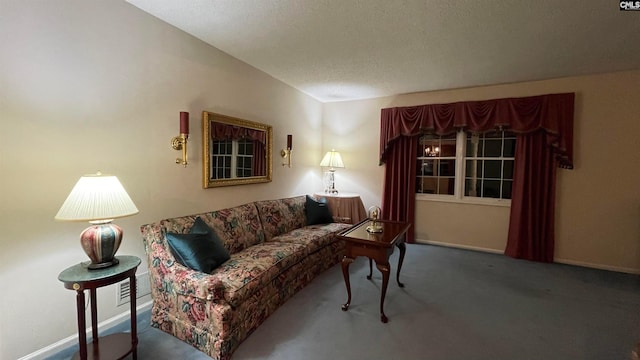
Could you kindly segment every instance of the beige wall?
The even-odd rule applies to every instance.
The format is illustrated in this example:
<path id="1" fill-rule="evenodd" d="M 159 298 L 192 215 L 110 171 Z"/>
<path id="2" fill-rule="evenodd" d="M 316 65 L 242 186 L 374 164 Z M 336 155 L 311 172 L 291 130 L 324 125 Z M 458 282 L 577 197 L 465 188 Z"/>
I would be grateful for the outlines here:
<path id="1" fill-rule="evenodd" d="M 83 1 L 29 2 L 16 0 L 0 2 L 0 176 L 0 282 L 5 287 L 0 297 L 0 359 L 12 359 L 27 355 L 76 333 L 75 294 L 63 288 L 56 275 L 63 269 L 86 259 L 77 237 L 87 224 L 53 222 L 53 217 L 80 175 L 100 170 L 118 175 L 139 208 L 139 215 L 118 220 L 126 235 L 119 253 L 144 257 L 138 226 L 163 218 L 223 208 L 255 200 L 308 193 L 321 189 L 320 157 L 332 147 L 342 152 L 347 167 L 336 172 L 338 189 L 361 193 L 366 207 L 380 203 L 384 167 L 378 167 L 378 151 L 380 108 L 571 91 L 577 92 L 575 138 L 576 170 L 559 170 L 557 255 L 560 260 L 621 270 L 640 271 L 640 203 L 637 135 L 640 131 L 639 107 L 634 94 L 640 84 L 640 71 L 448 91 L 414 94 L 369 100 L 322 104 L 121 1 Z M 274 182 L 267 184 L 203 190 L 201 184 L 200 111 L 208 110 L 271 124 L 274 128 Z M 504 248 L 509 208 L 419 201 L 417 209 L 417 238 L 456 245 L 500 251 Z M 178 111 L 191 112 L 190 164 L 186 169 L 173 163 L 178 153 L 170 148 L 169 140 L 178 133 Z M 115 287 L 99 289 L 100 322 L 125 311 L 126 307 L 115 307 Z M 286 134 L 294 135 L 294 167 L 280 167 L 279 149 L 285 144 Z"/>
<path id="2" fill-rule="evenodd" d="M 0 359 L 17 359 L 76 333 L 75 296 L 57 280 L 59 271 L 87 259 L 79 244 L 79 234 L 89 223 L 54 222 L 53 217 L 80 176 L 100 170 L 117 175 L 140 210 L 138 215 L 117 220 L 126 234 L 118 254 L 133 254 L 145 259 L 138 226 L 164 218 L 223 208 L 256 200 L 311 193 L 322 188 L 318 164 L 321 158 L 320 133 L 322 104 L 122 1 L 1 1 L 0 6 L 0 169 L 0 282 L 3 286 L 0 308 Z M 201 186 L 201 113 L 203 109 L 271 124 L 274 130 L 274 166 L 273 183 L 203 190 Z M 179 111 L 189 111 L 191 116 L 190 164 L 186 169 L 173 162 L 180 153 L 170 148 L 170 139 L 179 132 Z M 116 307 L 115 285 L 99 289 L 99 317 L 101 322 L 127 310 L 127 306 Z M 286 134 L 294 134 L 294 168 L 282 168 L 279 151 L 286 143 Z M 138 271 L 146 271 L 146 259 Z"/>
<path id="3" fill-rule="evenodd" d="M 367 100 L 325 104 L 323 122 L 323 148 L 334 147 L 343 153 L 347 168 L 341 170 L 338 175 L 350 177 L 345 186 L 350 186 L 349 190 L 363 192 L 366 206 L 380 204 L 384 172 L 384 167 L 377 167 L 379 151 L 380 108 L 524 96 L 553 93 L 576 92 L 574 136 L 575 170 L 559 169 L 557 181 L 556 246 L 556 261 L 620 271 L 640 273 L 640 169 L 640 140 L 640 102 L 636 96 L 640 85 L 640 70 L 591 76 L 575 77 L 543 81 L 411 94 Z M 509 208 L 444 202 L 418 201 L 416 209 L 416 237 L 420 240 L 460 247 L 500 252 L 505 248 L 508 228 Z M 346 123 L 351 125 L 347 131 L 342 125 Z"/>

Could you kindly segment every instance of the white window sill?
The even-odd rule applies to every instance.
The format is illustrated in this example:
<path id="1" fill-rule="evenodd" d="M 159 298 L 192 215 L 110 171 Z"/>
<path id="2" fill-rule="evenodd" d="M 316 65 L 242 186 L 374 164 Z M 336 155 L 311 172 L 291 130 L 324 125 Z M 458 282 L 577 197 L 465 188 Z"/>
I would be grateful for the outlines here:
<path id="1" fill-rule="evenodd" d="M 511 200 L 499 199 L 495 199 L 491 198 L 489 199 L 472 197 L 468 197 L 458 198 L 454 196 L 450 195 L 417 194 L 416 194 L 416 201 L 425 201 L 444 202 L 451 203 L 468 204 L 489 206 L 506 207 L 510 207 L 511 203 Z"/>

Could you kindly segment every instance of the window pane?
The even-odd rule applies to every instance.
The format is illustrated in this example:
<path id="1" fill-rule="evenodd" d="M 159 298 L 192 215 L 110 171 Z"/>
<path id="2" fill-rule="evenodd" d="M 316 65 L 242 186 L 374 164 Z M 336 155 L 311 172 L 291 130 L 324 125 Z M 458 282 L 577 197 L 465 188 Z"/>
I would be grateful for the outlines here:
<path id="1" fill-rule="evenodd" d="M 502 140 L 500 139 L 492 139 L 490 140 L 485 140 L 484 155 L 486 157 L 499 157 L 501 156 L 502 144 Z"/>
<path id="2" fill-rule="evenodd" d="M 484 177 L 487 178 L 496 179 L 500 179 L 501 177 L 501 165 L 502 161 L 500 160 L 485 160 L 484 163 Z"/>
<path id="3" fill-rule="evenodd" d="M 451 176 L 451 177 L 455 176 L 455 160 L 451 159 L 446 159 L 444 160 L 440 160 L 439 173 L 440 176 Z"/>
<path id="4" fill-rule="evenodd" d="M 466 168 L 465 177 L 467 178 L 471 178 L 476 177 L 481 178 L 483 175 L 482 166 L 483 160 L 467 160 L 466 163 Z"/>
<path id="5" fill-rule="evenodd" d="M 418 192 L 430 194 L 435 194 L 437 189 L 437 187 L 436 178 L 432 177 L 422 177 L 424 178 L 419 178 L 418 187 Z"/>
<path id="6" fill-rule="evenodd" d="M 512 181 L 508 180 L 505 180 L 503 183 L 502 194 L 502 198 L 505 199 L 511 199 L 512 185 Z"/>
<path id="7" fill-rule="evenodd" d="M 439 185 L 438 192 L 439 194 L 450 195 L 454 195 L 455 182 L 455 178 L 452 178 L 448 177 L 446 178 L 440 178 L 439 181 Z"/>
<path id="8" fill-rule="evenodd" d="M 513 179 L 513 172 L 514 160 L 504 160 L 504 168 L 503 179 Z"/>
<path id="9" fill-rule="evenodd" d="M 475 156 L 476 146 L 478 144 L 475 144 L 472 142 L 470 137 L 467 137 L 466 145 L 465 154 L 467 157 L 471 157 Z"/>
<path id="10" fill-rule="evenodd" d="M 440 152 L 440 156 L 447 157 L 455 157 L 456 155 L 456 142 L 455 138 L 453 139 L 444 139 L 441 141 Z"/>
<path id="11" fill-rule="evenodd" d="M 434 160 L 419 160 L 418 163 L 417 173 L 424 176 L 428 175 L 430 176 L 434 175 Z"/>
<path id="12" fill-rule="evenodd" d="M 251 153 L 251 142 L 246 140 L 242 140 L 238 142 L 238 154 L 241 155 L 250 155 Z"/>
<path id="13" fill-rule="evenodd" d="M 480 181 L 476 181 L 476 185 L 474 187 L 474 182 L 472 179 L 469 179 L 465 180 L 465 186 L 464 195 L 467 196 L 472 196 L 477 197 L 475 196 L 480 196 L 480 190 L 479 192 L 480 185 Z"/>
<path id="14" fill-rule="evenodd" d="M 504 144 L 504 152 L 503 156 L 506 157 L 514 157 L 515 155 L 515 144 L 516 140 L 514 139 L 505 139 Z"/>
<path id="15" fill-rule="evenodd" d="M 500 180 L 484 180 L 482 184 L 482 197 L 487 198 L 487 197 L 494 198 L 500 198 L 501 193 L 500 192 Z"/>

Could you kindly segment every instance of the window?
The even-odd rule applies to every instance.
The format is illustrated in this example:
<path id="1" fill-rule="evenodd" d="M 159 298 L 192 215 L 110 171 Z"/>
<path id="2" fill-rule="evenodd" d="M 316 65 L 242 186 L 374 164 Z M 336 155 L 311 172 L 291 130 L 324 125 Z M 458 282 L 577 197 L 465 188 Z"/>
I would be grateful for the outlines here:
<path id="1" fill-rule="evenodd" d="M 253 149 L 253 142 L 248 140 L 213 140 L 211 143 L 212 147 L 211 154 L 211 179 L 225 179 L 243 177 L 248 177 L 252 176 Z"/>
<path id="2" fill-rule="evenodd" d="M 454 195 L 455 181 L 456 155 L 456 134 L 448 136 L 426 135 L 420 137 L 417 158 L 417 193 Z"/>
<path id="3" fill-rule="evenodd" d="M 514 134 L 503 130 L 484 134 L 467 134 L 465 160 L 465 177 L 464 196 L 485 198 L 511 199 L 511 192 L 513 180 L 513 171 L 516 139 Z"/>
<path id="4" fill-rule="evenodd" d="M 253 146 L 253 141 L 241 140 L 236 142 L 238 149 L 236 159 L 237 162 L 236 167 L 236 177 L 252 177 Z"/>
<path id="5" fill-rule="evenodd" d="M 488 133 L 480 134 L 461 132 L 445 136 L 431 135 L 424 135 L 420 137 L 417 152 L 417 172 L 416 191 L 419 199 L 438 199 L 448 201 L 467 200 L 475 202 L 489 203 L 501 200 L 510 200 L 512 187 L 516 137 L 513 133 L 501 130 Z"/>

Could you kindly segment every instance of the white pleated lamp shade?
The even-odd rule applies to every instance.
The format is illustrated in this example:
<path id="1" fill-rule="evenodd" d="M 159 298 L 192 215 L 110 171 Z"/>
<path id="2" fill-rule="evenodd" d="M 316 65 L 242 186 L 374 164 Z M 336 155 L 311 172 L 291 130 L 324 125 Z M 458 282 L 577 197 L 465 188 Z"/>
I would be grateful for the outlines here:
<path id="1" fill-rule="evenodd" d="M 115 256 L 122 240 L 123 232 L 121 228 L 110 222 L 114 219 L 134 215 L 139 211 L 116 176 L 98 174 L 82 176 L 76 184 L 56 215 L 54 219 L 65 221 L 88 221 L 94 224 L 83 231 L 80 237 L 82 248 L 90 259 L 91 263 L 87 265 L 89 269 L 101 269 L 116 265 L 120 262 Z"/>
<path id="2" fill-rule="evenodd" d="M 344 168 L 344 164 L 341 157 L 340 153 L 332 149 L 332 150 L 326 153 L 322 160 L 320 164 L 321 167 L 340 168 Z"/>
<path id="3" fill-rule="evenodd" d="M 139 211 L 116 176 L 99 174 L 95 174 L 82 176 L 76 184 L 55 217 L 56 220 L 67 221 L 79 221 L 102 222 L 137 214 Z"/>

